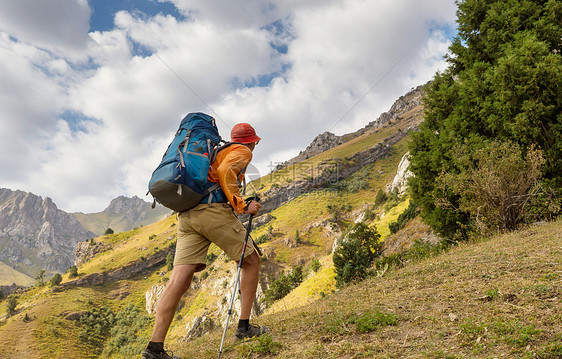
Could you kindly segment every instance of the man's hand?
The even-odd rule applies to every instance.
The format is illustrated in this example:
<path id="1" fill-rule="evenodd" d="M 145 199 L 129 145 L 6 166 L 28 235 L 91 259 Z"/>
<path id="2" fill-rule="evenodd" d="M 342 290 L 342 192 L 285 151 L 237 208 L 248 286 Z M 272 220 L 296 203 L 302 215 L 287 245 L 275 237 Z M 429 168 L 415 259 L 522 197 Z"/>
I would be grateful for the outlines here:
<path id="1" fill-rule="evenodd" d="M 257 215 L 261 207 L 261 205 L 256 201 L 251 201 L 247 208 L 244 212 L 244 214 L 250 214 Z"/>

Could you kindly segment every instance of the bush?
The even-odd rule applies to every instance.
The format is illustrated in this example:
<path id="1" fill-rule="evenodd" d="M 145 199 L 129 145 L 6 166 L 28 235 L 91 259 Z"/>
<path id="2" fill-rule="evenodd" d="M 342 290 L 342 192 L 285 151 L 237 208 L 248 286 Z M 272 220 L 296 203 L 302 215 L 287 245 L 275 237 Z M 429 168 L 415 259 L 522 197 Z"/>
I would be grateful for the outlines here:
<path id="1" fill-rule="evenodd" d="M 269 305 L 278 300 L 286 296 L 290 291 L 298 286 L 303 281 L 304 277 L 302 266 L 298 266 L 293 269 L 293 271 L 287 275 L 282 271 L 280 275 L 276 280 L 273 280 L 269 288 L 264 292 L 265 296 L 264 301 Z"/>
<path id="2" fill-rule="evenodd" d="M 406 210 L 399 215 L 398 219 L 394 222 L 389 224 L 389 228 L 390 232 L 394 234 L 404 227 L 407 223 L 409 221 L 414 218 L 419 214 L 418 207 L 414 201 L 410 201 L 409 205 Z"/>
<path id="3" fill-rule="evenodd" d="M 9 295 L 6 302 L 6 313 L 8 316 L 9 317 L 15 314 L 16 312 L 17 302 L 17 298 L 13 295 Z"/>
<path id="4" fill-rule="evenodd" d="M 52 277 L 49 282 L 49 287 L 53 287 L 59 285 L 62 281 L 62 277 L 59 273 L 55 273 Z"/>
<path id="5" fill-rule="evenodd" d="M 398 318 L 396 314 L 390 313 L 384 313 L 377 310 L 373 312 L 366 313 L 354 319 L 357 332 L 365 333 L 373 331 L 380 327 L 393 326 L 398 324 Z"/>
<path id="6" fill-rule="evenodd" d="M 454 174 L 444 173 L 437 178 L 437 186 L 443 189 L 448 188 L 459 197 L 459 209 L 469 214 L 471 219 L 471 226 L 481 232 L 513 230 L 528 217 L 528 202 L 538 194 L 538 183 L 544 162 L 541 151 L 531 148 L 525 154 L 522 148 L 515 143 L 509 141 L 503 142 L 493 141 L 476 150 L 471 150 L 465 146 L 457 146 L 454 151 L 460 171 Z M 440 205 L 450 207 L 447 201 L 442 201 Z"/>
<path id="7" fill-rule="evenodd" d="M 69 278 L 74 278 L 78 276 L 78 271 L 77 266 L 74 265 L 68 268 L 67 272 L 69 274 Z"/>
<path id="8" fill-rule="evenodd" d="M 361 222 L 355 225 L 343 238 L 340 244 L 336 249 L 333 256 L 333 261 L 336 274 L 336 286 L 341 287 L 348 283 L 366 278 L 368 274 L 368 270 L 371 264 L 380 251 L 382 247 L 380 240 L 380 234 L 374 229 Z"/>
<path id="9" fill-rule="evenodd" d="M 278 342 L 274 342 L 270 336 L 266 334 L 259 337 L 249 345 L 243 345 L 241 349 L 241 353 L 242 357 L 249 357 L 253 354 L 256 354 L 260 356 L 274 356 L 277 354 L 278 350 L 282 348 L 282 344 Z"/>
<path id="10" fill-rule="evenodd" d="M 109 337 L 105 345 L 103 353 L 108 357 L 118 354 L 125 357 L 135 356 L 144 349 L 150 337 L 145 333 L 145 329 L 151 326 L 151 318 L 131 303 L 124 308 L 116 313 L 114 317 L 114 322 L 110 330 Z"/>
<path id="11" fill-rule="evenodd" d="M 386 203 L 384 207 L 384 211 L 387 212 L 389 211 L 401 202 L 400 194 L 399 193 L 397 188 L 396 188 L 388 195 Z"/>
<path id="12" fill-rule="evenodd" d="M 45 270 L 40 270 L 38 274 L 35 278 L 35 285 L 39 287 L 41 287 L 45 284 L 44 281 L 44 276 Z"/>
<path id="13" fill-rule="evenodd" d="M 311 261 L 310 265 L 310 269 L 315 272 L 316 272 L 321 268 L 321 264 L 319 260 L 316 258 L 315 258 Z"/>
<path id="14" fill-rule="evenodd" d="M 81 328 L 79 332 L 79 339 L 84 342 L 91 344 L 98 349 L 95 353 L 104 357 L 109 357 L 115 354 L 128 357 L 141 352 L 149 338 L 146 334 L 146 330 L 151 324 L 151 319 L 133 304 L 130 304 L 116 312 L 107 307 L 103 307 L 99 309 L 95 308 L 83 315 L 80 319 Z"/>
<path id="15" fill-rule="evenodd" d="M 217 254 L 213 253 L 208 253 L 206 257 L 206 261 L 208 265 L 212 264 L 216 259 L 218 256 Z"/>
<path id="16" fill-rule="evenodd" d="M 377 207 L 387 201 L 387 196 L 385 192 L 381 189 L 379 188 L 375 198 L 375 207 Z"/>
<path id="17" fill-rule="evenodd" d="M 267 243 L 265 242 L 269 241 L 269 236 L 266 234 L 262 234 L 264 235 L 260 235 L 255 241 L 255 243 L 259 245 L 260 244 Z"/>
<path id="18" fill-rule="evenodd" d="M 114 234 L 114 230 L 110 228 L 107 228 L 105 232 L 104 231 L 104 235 L 107 235 Z"/>
<path id="19" fill-rule="evenodd" d="M 168 271 L 171 271 L 173 268 L 174 256 L 173 252 L 171 252 L 167 255 L 166 260 L 166 267 Z"/>

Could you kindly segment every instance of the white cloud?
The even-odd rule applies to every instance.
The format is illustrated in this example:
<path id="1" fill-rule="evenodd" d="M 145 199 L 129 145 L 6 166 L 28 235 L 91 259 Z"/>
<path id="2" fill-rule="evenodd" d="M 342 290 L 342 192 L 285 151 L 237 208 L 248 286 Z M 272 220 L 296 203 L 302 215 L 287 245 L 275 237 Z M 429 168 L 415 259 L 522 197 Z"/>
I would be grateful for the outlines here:
<path id="1" fill-rule="evenodd" d="M 86 0 L 51 0 L 47 1 L 25 0 L 1 0 L 0 5 L 0 30 L 8 33 L 22 41 L 35 44 L 40 47 L 72 57 L 81 56 L 80 52 L 86 48 L 88 40 L 89 22 L 91 11 Z"/>
<path id="2" fill-rule="evenodd" d="M 87 33 L 87 20 L 91 11 L 83 1 L 54 1 L 27 15 L 17 6 L 0 0 L 0 13 L 11 14 L 9 23 L 0 19 L 0 48 L 0 65 L 3 69 L 0 84 L 0 185 L 51 197 L 62 208 L 69 211 L 100 211 L 117 195 L 145 195 L 147 181 L 186 112 L 201 111 L 216 115 L 223 138 L 228 139 L 231 126 L 238 122 L 251 122 L 263 140 L 255 150 L 254 165 L 264 175 L 272 162 L 283 162 L 305 148 L 315 135 L 330 129 L 339 134 L 356 130 L 387 110 L 395 99 L 413 87 L 428 81 L 436 70 L 445 66 L 442 57 L 450 41 L 436 28 L 453 25 L 455 8 L 453 0 L 385 0 L 279 1 L 266 4 L 256 0 L 225 4 L 217 0 L 194 3 L 186 0 L 171 0 L 187 18 L 181 21 L 171 16 L 141 16 L 135 13 L 120 12 L 115 15 L 115 28 L 110 31 Z M 57 16 L 62 3 L 76 10 L 76 16 Z M 36 14 L 41 9 L 50 15 L 37 21 Z M 32 18 L 39 24 L 23 25 Z M 60 31 L 70 32 L 61 38 Z"/>

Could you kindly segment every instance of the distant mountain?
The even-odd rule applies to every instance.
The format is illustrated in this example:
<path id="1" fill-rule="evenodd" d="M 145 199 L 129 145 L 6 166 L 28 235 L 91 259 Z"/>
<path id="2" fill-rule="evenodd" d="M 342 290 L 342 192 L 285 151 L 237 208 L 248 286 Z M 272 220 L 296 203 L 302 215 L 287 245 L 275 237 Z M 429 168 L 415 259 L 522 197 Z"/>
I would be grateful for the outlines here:
<path id="1" fill-rule="evenodd" d="M 108 207 L 101 212 L 85 214 L 83 213 L 75 213 L 73 214 L 80 223 L 88 230 L 98 235 L 103 235 L 107 228 L 110 228 L 116 232 L 121 232 L 145 225 L 153 223 L 165 217 L 172 212 L 159 204 L 153 209 L 151 208 L 152 204 L 143 200 L 136 196 L 131 197 L 119 196 L 111 201 Z"/>
<path id="2" fill-rule="evenodd" d="M 74 263 L 74 252 L 78 242 L 86 240 L 95 235 L 83 227 L 73 216 L 59 209 L 49 197 L 44 198 L 23 191 L 0 188 L 0 261 L 22 273 L 34 278 L 38 273 L 40 269 L 45 269 L 47 273 L 58 272 L 63 272 Z"/>

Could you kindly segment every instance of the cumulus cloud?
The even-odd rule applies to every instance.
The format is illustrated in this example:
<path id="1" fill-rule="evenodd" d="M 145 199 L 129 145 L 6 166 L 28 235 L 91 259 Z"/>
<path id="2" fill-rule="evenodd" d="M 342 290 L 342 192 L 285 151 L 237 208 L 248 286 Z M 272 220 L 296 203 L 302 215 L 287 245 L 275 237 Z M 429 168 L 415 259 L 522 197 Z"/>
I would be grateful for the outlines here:
<path id="1" fill-rule="evenodd" d="M 0 30 L 10 34 L 22 41 L 35 44 L 37 46 L 72 57 L 81 56 L 80 52 L 86 48 L 88 40 L 89 22 L 91 11 L 86 0 L 52 0 L 46 1 L 24 0 L 11 1 L 3 0 L 0 4 Z"/>
<path id="2" fill-rule="evenodd" d="M 224 138 L 228 139 L 231 126 L 238 122 L 251 122 L 263 139 L 254 155 L 255 169 L 264 175 L 275 162 L 282 162 L 297 154 L 318 134 L 328 130 L 340 134 L 356 130 L 374 119 L 410 88 L 429 81 L 436 70 L 445 67 L 443 57 L 451 37 L 442 30 L 454 27 L 455 6 L 453 0 L 385 0 L 277 1 L 266 3 L 255 0 L 238 2 L 170 0 L 184 16 L 180 19 L 173 16 L 122 11 L 115 14 L 113 30 L 87 32 L 91 10 L 83 0 L 58 0 L 44 3 L 28 13 L 22 10 L 29 0 L 0 3 L 0 65 L 4 70 L 0 83 L 0 185 L 51 197 L 64 210 L 89 212 L 102 210 L 113 197 L 120 195 L 144 195 L 150 174 L 159 160 L 186 112 L 203 111 L 215 116 Z M 62 17 L 64 5 L 69 6 L 76 14 Z M 48 14 L 42 19 L 37 17 L 40 10 Z"/>

